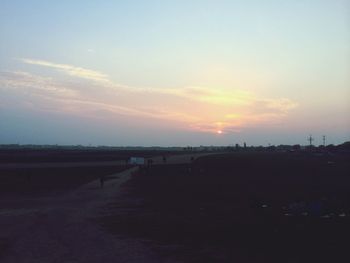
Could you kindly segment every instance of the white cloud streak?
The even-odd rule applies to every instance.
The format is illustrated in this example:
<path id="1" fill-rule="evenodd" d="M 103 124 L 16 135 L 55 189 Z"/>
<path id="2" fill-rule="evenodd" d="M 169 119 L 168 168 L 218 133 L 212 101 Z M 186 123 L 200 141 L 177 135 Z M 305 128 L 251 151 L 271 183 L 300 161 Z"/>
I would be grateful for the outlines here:
<path id="1" fill-rule="evenodd" d="M 22 62 L 28 64 L 42 66 L 51 68 L 59 70 L 68 74 L 68 75 L 81 78 L 95 81 L 100 82 L 109 82 L 108 76 L 107 75 L 97 71 L 74 66 L 71 65 L 54 63 L 42 60 L 37 60 L 25 58 L 21 58 L 23 59 L 18 59 Z"/>
<path id="2" fill-rule="evenodd" d="M 111 81 L 107 75 L 94 70 L 63 64 L 58 64 L 42 60 L 20 59 L 23 63 L 51 68 L 63 72 L 72 77 L 90 80 L 90 83 L 61 81 L 56 78 L 38 76 L 25 72 L 0 72 L 0 88 L 13 90 L 32 95 L 26 96 L 27 100 L 32 100 L 31 96 L 36 96 L 35 106 L 47 109 L 55 107 L 47 104 L 54 105 L 64 113 L 70 114 L 74 113 L 84 115 L 89 114 L 93 117 L 105 118 L 99 112 L 112 113 L 104 115 L 111 119 L 111 114 L 116 116 L 119 114 L 131 116 L 137 119 L 150 118 L 174 123 L 188 129 L 206 132 L 215 132 L 220 129 L 225 133 L 238 132 L 245 127 L 249 127 L 266 124 L 286 117 L 289 111 L 297 107 L 297 103 L 285 98 L 261 98 L 250 92 L 237 89 L 214 89 L 206 87 L 189 86 L 177 89 L 136 88 L 118 84 Z"/>

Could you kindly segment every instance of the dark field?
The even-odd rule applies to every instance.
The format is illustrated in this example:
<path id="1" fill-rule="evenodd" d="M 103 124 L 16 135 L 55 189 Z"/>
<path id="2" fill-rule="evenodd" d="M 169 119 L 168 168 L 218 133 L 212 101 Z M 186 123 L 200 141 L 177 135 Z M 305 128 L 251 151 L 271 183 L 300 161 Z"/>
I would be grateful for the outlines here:
<path id="1" fill-rule="evenodd" d="M 38 196 L 42 195 L 63 193 L 64 192 L 78 187 L 91 181 L 98 179 L 102 176 L 106 176 L 125 170 L 128 166 L 108 166 L 106 167 L 82 167 L 60 168 L 54 168 L 22 169 L 0 170 L 0 197 L 13 196 L 13 197 L 28 196 Z"/>
<path id="2" fill-rule="evenodd" d="M 164 151 L 160 152 L 155 150 L 141 150 L 137 151 L 127 150 L 73 149 L 27 149 L 0 149 L 0 197 L 6 195 L 20 195 L 25 194 L 38 195 L 69 190 L 99 178 L 101 176 L 108 175 L 122 171 L 129 167 L 124 162 L 132 156 L 140 156 L 147 157 L 169 153 Z M 102 163 L 111 161 L 124 161 L 117 165 L 107 164 Z M 45 163 L 54 164 L 58 167 L 48 167 Z M 78 167 L 64 167 L 68 164 L 73 166 L 75 162 Z M 15 164 L 9 168 L 5 165 Z M 83 168 L 84 164 L 91 166 Z"/>
<path id="3" fill-rule="evenodd" d="M 166 154 L 170 153 L 165 151 L 147 150 L 112 150 L 90 149 L 47 149 L 0 149 L 0 163 L 10 163 L 19 162 L 23 163 L 40 162 L 72 162 L 95 161 L 109 161 L 126 160 L 132 156 L 139 156 L 148 157 L 158 155 Z"/>
<path id="4" fill-rule="evenodd" d="M 116 176 L 110 176 L 126 169 L 130 166 L 123 165 L 115 166 L 63 167 L 44 168 L 39 164 L 34 168 L 22 168 L 15 166 L 9 169 L 0 166 L 0 254 L 0 263 L 7 256 L 13 254 L 19 254 L 12 250 L 21 246 L 16 245 L 17 240 L 21 240 L 22 236 L 25 236 L 28 231 L 34 235 L 40 233 L 42 226 L 51 225 L 50 229 L 54 229 L 58 232 L 66 230 L 62 226 L 69 216 L 65 209 L 68 209 L 72 205 L 70 199 L 65 198 L 65 196 L 82 185 L 103 177 L 107 180 Z M 54 213 L 59 210 L 59 214 L 63 219 L 62 223 L 52 224 L 51 220 L 41 219 L 40 215 Z M 35 247 L 41 242 L 45 242 L 41 237 L 29 242 Z M 82 207 L 91 200 L 87 199 L 86 202 L 80 200 Z M 49 253 L 43 249 L 39 251 L 39 255 Z M 51 217 L 58 220 L 62 220 L 54 215 Z M 10 261 L 8 262 L 26 262 L 28 261 Z M 51 213 L 47 209 L 53 209 Z M 30 258 L 28 262 L 34 261 Z M 19 256 L 23 256 L 20 251 Z M 47 262 L 38 260 L 37 262 Z M 63 216 L 66 212 L 67 217 Z M 24 246 L 24 251 L 27 247 L 28 246 Z M 28 229 L 24 228 L 28 225 Z M 27 230 L 21 230 L 22 228 Z"/>
<path id="5" fill-rule="evenodd" d="M 155 249 L 166 258 L 175 258 L 185 262 L 350 262 L 348 247 L 350 240 L 350 156 L 317 156 L 309 154 L 279 153 L 238 153 L 234 154 L 213 155 L 200 158 L 192 164 L 155 166 L 141 172 L 125 185 L 126 195 L 109 206 L 114 215 L 102 217 L 98 220 L 110 231 L 121 236 L 130 236 L 153 240 Z"/>

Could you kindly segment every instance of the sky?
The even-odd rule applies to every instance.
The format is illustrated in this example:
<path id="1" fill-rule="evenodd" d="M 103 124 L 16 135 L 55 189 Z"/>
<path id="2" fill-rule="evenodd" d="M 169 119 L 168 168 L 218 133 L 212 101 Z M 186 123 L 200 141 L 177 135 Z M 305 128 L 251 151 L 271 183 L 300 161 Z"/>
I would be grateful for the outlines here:
<path id="1" fill-rule="evenodd" d="M 327 139 L 327 144 L 339 144 L 350 139 L 350 0 L 312 0 L 294 1 L 272 0 L 176 0 L 85 1 L 1 0 L 0 8 L 0 144 L 36 144 L 142 146 L 233 145 L 245 142 L 249 145 L 307 144 L 307 137 L 312 134 L 316 145 L 321 144 L 323 134 Z"/>

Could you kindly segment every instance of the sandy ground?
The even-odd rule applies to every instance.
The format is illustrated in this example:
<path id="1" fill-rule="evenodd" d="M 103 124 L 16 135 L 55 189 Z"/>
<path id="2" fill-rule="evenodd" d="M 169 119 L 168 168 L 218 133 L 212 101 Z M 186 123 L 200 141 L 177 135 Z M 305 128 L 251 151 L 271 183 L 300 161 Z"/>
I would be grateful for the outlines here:
<path id="1" fill-rule="evenodd" d="M 94 181 L 66 194 L 60 195 L 49 195 L 45 197 L 5 200 L 0 200 L 0 252 L 0 261 L 4 263 L 21 262 L 29 263 L 52 262 L 133 262 L 175 262 L 162 259 L 154 254 L 145 240 L 127 239 L 122 239 L 105 232 L 93 219 L 97 217 L 102 213 L 109 213 L 104 208 L 121 194 L 120 185 L 128 180 L 137 167 L 109 176 L 102 189 L 99 180 Z M 199 154 L 168 157 L 166 163 L 190 163 L 192 155 L 198 158 Z M 162 157 L 154 157 L 154 164 L 164 164 Z"/>

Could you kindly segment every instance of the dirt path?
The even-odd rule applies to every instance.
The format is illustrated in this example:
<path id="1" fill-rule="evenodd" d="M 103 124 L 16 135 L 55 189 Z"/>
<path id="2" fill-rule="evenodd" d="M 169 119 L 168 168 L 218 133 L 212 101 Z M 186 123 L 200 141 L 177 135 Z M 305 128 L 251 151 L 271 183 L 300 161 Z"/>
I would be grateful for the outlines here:
<path id="1" fill-rule="evenodd" d="M 110 201 L 118 195 L 120 185 L 127 180 L 137 168 L 133 168 L 118 174 L 114 175 L 112 179 L 106 181 L 102 189 L 98 180 L 90 183 L 72 192 L 62 196 L 51 197 L 29 200 L 25 200 L 25 207 L 14 209 L 0 210 L 0 224 L 1 228 L 0 239 L 5 250 L 0 262 L 26 262 L 30 263 L 51 262 L 158 262 L 143 243 L 137 240 L 119 240 L 113 236 L 106 233 L 96 224 L 92 220 L 99 212 L 99 208 Z"/>
<path id="2" fill-rule="evenodd" d="M 120 185 L 128 180 L 137 169 L 136 167 L 117 174 L 111 175 L 101 188 L 99 179 L 87 184 L 69 193 L 59 196 L 51 196 L 21 200 L 0 200 L 0 259 L 2 263 L 19 262 L 32 263 L 71 262 L 116 262 L 125 263 L 142 262 L 146 263 L 165 262 L 151 252 L 150 247 L 144 241 L 132 239 L 120 239 L 106 232 L 91 220 L 99 215 L 103 207 L 115 200 L 121 192 Z M 166 163 L 173 164 L 190 162 L 192 156 L 197 157 L 201 155 L 181 155 L 168 157 Z M 164 164 L 162 157 L 154 157 L 154 164 Z M 9 207 L 8 202 L 17 203 L 9 209 L 1 209 L 5 207 Z"/>
<path id="3" fill-rule="evenodd" d="M 101 189 L 100 181 L 96 180 L 68 193 L 61 195 L 52 195 L 36 198 L 19 198 L 11 200 L 0 200 L 0 261 L 4 263 L 20 262 L 30 263 L 83 262 L 116 262 L 125 263 L 141 262 L 145 263 L 165 262 L 152 253 L 152 249 L 144 241 L 125 238 L 121 239 L 106 232 L 92 220 L 100 215 L 104 207 L 116 200 L 121 193 L 120 185 L 128 180 L 138 168 L 137 167 L 109 176 Z M 162 157 L 153 157 L 153 164 L 166 164 L 189 163 L 193 159 L 204 154 L 189 154 L 185 155 L 168 156 L 165 163 Z"/>

